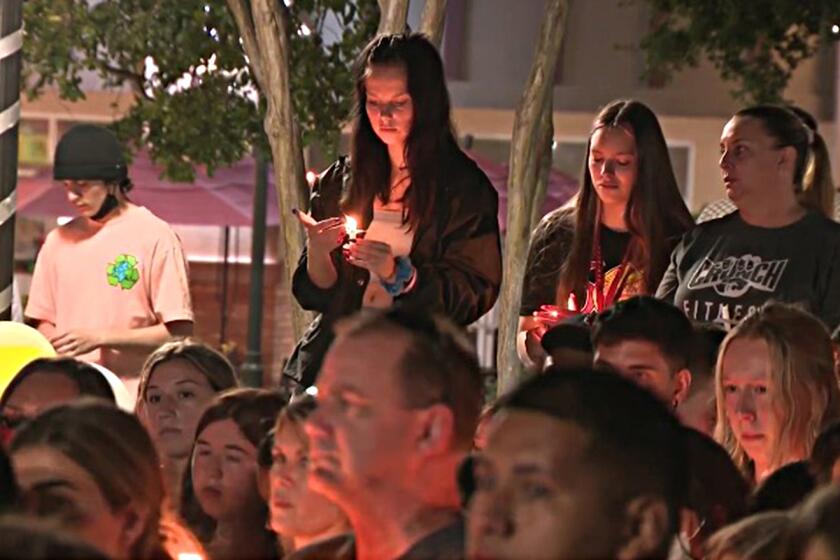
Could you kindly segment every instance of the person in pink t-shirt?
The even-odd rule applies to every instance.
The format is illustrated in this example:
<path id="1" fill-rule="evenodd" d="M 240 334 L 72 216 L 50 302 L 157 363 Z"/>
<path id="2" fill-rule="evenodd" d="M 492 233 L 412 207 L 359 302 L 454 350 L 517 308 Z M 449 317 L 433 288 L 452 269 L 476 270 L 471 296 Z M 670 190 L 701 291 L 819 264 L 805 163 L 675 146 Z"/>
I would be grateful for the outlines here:
<path id="1" fill-rule="evenodd" d="M 188 267 L 179 239 L 169 226 L 146 209 L 130 202 L 126 195 L 132 186 L 119 142 L 106 128 L 87 124 L 75 126 L 61 138 L 55 153 L 54 178 L 62 183 L 69 201 L 80 212 L 78 217 L 49 233 L 37 259 L 25 316 L 48 338 L 59 354 L 102 364 L 130 382 L 138 376 L 145 358 L 154 348 L 172 338 L 192 334 L 193 314 L 188 282 Z"/>

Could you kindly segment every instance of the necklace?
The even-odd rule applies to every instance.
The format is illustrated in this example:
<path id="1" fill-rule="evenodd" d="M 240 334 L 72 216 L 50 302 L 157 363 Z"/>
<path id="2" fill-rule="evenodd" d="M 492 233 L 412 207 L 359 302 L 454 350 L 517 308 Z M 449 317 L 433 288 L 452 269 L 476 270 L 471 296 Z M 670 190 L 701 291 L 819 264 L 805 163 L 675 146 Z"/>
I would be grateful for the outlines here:
<path id="1" fill-rule="evenodd" d="M 629 256 L 631 251 L 632 239 L 628 244 L 616 273 L 605 293 L 605 278 L 603 257 L 601 245 L 601 233 L 600 210 L 595 227 L 592 258 L 590 265 L 590 271 L 594 277 L 594 307 L 594 311 L 601 312 L 612 306 L 620 296 L 629 275 Z"/>

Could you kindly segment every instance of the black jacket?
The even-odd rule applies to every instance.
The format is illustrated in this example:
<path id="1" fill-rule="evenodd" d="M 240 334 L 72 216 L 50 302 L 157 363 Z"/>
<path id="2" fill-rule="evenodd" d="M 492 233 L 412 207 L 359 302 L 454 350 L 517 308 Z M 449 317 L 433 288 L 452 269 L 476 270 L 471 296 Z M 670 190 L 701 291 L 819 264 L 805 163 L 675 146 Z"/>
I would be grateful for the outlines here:
<path id="1" fill-rule="evenodd" d="M 414 234 L 410 258 L 417 271 L 417 282 L 411 291 L 396 298 L 394 305 L 445 315 L 458 324 L 468 325 L 490 310 L 498 296 L 502 275 L 497 193 L 485 175 L 471 159 L 459 151 L 451 154 L 441 166 L 433 220 L 420 224 Z M 298 381 L 305 387 L 314 382 L 324 355 L 333 338 L 332 326 L 335 321 L 359 310 L 370 276 L 367 270 L 351 265 L 344 259 L 340 247 L 331 254 L 339 277 L 333 287 L 325 290 L 313 284 L 307 273 L 307 255 L 304 249 L 294 275 L 292 291 L 302 308 L 319 313 L 297 345 L 284 369 L 284 376 Z M 311 215 L 318 220 L 341 215 L 340 202 L 349 185 L 350 164 L 346 158 L 341 158 L 320 176 L 313 188 L 310 207 Z M 372 220 L 373 204 L 366 210 L 359 226 L 366 229 Z"/>

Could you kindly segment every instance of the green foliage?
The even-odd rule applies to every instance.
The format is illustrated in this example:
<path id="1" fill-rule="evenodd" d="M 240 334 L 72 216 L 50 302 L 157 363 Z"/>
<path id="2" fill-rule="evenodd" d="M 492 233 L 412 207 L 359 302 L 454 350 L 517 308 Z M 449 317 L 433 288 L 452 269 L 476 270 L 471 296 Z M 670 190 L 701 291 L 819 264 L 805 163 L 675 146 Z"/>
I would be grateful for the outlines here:
<path id="1" fill-rule="evenodd" d="M 802 61 L 814 55 L 820 46 L 840 39 L 840 34 L 831 32 L 832 25 L 840 24 L 840 0 L 645 0 L 654 13 L 651 29 L 642 41 L 642 48 L 646 51 L 648 67 L 647 76 L 656 75 L 668 77 L 686 66 L 696 66 L 704 56 L 712 62 L 723 79 L 734 83 L 733 96 L 747 103 L 780 102 L 793 72 Z"/>
<path id="2" fill-rule="evenodd" d="M 209 170 L 236 162 L 254 145 L 267 146 L 263 131 L 264 103 L 258 100 L 257 87 L 246 62 L 238 31 L 224 0 L 27 0 L 24 4 L 24 70 L 27 96 L 36 97 L 46 86 L 57 87 L 62 98 L 73 101 L 84 98 L 83 78 L 90 72 L 97 76 L 105 88 L 122 90 L 136 99 L 132 109 L 113 126 L 118 135 L 134 148 L 147 147 L 155 161 L 164 166 L 166 175 L 174 179 L 191 180 L 195 163 L 206 165 Z M 296 0 L 288 10 L 293 30 L 305 23 L 312 33 L 291 33 L 291 80 L 293 102 L 304 145 L 316 142 L 331 152 L 337 147 L 341 125 L 348 116 L 352 101 L 351 61 L 375 32 L 379 15 L 376 0 Z"/>

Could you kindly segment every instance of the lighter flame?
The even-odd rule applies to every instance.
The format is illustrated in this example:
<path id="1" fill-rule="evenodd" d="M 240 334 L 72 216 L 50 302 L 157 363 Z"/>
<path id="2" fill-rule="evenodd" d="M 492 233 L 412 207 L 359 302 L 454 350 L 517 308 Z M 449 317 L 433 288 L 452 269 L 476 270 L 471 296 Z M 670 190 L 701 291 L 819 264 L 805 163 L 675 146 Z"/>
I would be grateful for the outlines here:
<path id="1" fill-rule="evenodd" d="M 347 234 L 351 239 L 355 239 L 357 232 L 358 224 L 355 218 L 345 215 L 345 229 Z"/>

